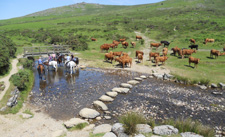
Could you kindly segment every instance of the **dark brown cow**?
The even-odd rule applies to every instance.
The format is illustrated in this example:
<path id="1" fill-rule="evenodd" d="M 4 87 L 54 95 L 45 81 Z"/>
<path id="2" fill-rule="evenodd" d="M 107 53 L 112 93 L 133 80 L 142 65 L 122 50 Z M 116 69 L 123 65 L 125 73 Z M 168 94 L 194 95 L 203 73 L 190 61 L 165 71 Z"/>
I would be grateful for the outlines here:
<path id="1" fill-rule="evenodd" d="M 135 42 L 131 42 L 132 47 L 135 48 L 136 47 L 136 43 Z"/>
<path id="2" fill-rule="evenodd" d="M 217 58 L 218 58 L 219 55 L 220 57 L 220 51 L 213 49 L 210 51 L 210 57 L 214 58 L 213 57 L 214 54 L 216 59 Z"/>
<path id="3" fill-rule="evenodd" d="M 106 50 L 108 53 L 108 51 L 110 47 L 110 45 L 108 44 L 104 44 L 100 46 L 101 52 L 104 50 Z"/>
<path id="4" fill-rule="evenodd" d="M 189 40 L 190 42 L 195 44 L 195 39 L 191 39 Z"/>
<path id="5" fill-rule="evenodd" d="M 136 36 L 136 40 L 141 39 L 143 38 L 140 36 Z"/>
<path id="6" fill-rule="evenodd" d="M 154 57 L 154 60 L 157 59 L 155 58 L 159 56 L 159 53 L 150 52 L 149 55 L 149 61 L 151 61 L 151 57 Z"/>
<path id="7" fill-rule="evenodd" d="M 181 56 L 181 49 L 176 46 L 177 47 L 175 47 L 171 49 L 173 52 L 173 53 L 175 57 L 177 52 L 179 56 L 180 54 Z"/>
<path id="8" fill-rule="evenodd" d="M 114 55 L 110 53 L 106 53 L 105 56 L 105 60 L 111 60 L 111 64 L 114 59 Z"/>
<path id="9" fill-rule="evenodd" d="M 195 58 L 190 56 L 189 58 L 189 66 L 192 66 L 190 64 L 192 63 L 196 64 L 194 66 L 194 69 L 196 66 L 196 69 L 198 64 L 200 60 L 201 59 Z"/>
<path id="10" fill-rule="evenodd" d="M 122 41 L 122 45 L 125 49 L 126 48 L 129 46 L 128 42 L 124 41 L 123 43 Z"/>
<path id="11" fill-rule="evenodd" d="M 157 63 L 162 62 L 162 64 L 165 64 L 165 61 L 169 58 L 166 56 L 158 57 L 160 56 L 156 57 L 155 62 L 157 67 L 158 65 L 159 64 Z"/>
<path id="12" fill-rule="evenodd" d="M 144 52 L 140 51 L 136 51 L 136 59 L 139 53 L 140 54 L 144 55 Z"/>
<path id="13" fill-rule="evenodd" d="M 124 38 L 119 40 L 121 41 L 119 42 L 123 42 L 127 40 Z"/>
<path id="14" fill-rule="evenodd" d="M 97 39 L 95 38 L 91 38 L 92 41 L 97 41 Z"/>
<path id="15" fill-rule="evenodd" d="M 150 45 L 151 49 L 152 47 L 156 47 L 157 50 L 160 45 L 161 47 L 161 43 L 151 43 Z"/>
<path id="16" fill-rule="evenodd" d="M 192 55 L 192 53 L 196 53 L 196 50 L 190 49 L 183 49 L 182 52 L 182 60 L 184 57 L 184 55 L 189 55 L 187 56 Z"/>

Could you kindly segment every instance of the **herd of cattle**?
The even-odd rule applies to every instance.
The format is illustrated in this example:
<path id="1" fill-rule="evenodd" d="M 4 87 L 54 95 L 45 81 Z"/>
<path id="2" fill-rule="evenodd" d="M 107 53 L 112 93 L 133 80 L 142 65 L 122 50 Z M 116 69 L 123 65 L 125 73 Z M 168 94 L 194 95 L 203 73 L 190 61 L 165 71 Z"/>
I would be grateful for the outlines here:
<path id="1" fill-rule="evenodd" d="M 186 56 L 189 56 L 189 67 L 191 63 L 194 63 L 195 64 L 194 69 L 198 65 L 200 60 L 199 58 L 195 58 L 191 56 L 194 52 L 195 54 L 198 49 L 198 45 L 195 45 L 195 42 L 197 42 L 193 39 L 188 40 L 193 44 L 188 47 L 192 49 L 188 49 L 185 48 L 181 49 L 177 47 L 177 46 L 171 49 L 173 53 L 171 55 L 177 56 L 176 54 L 183 59 L 185 55 Z M 157 48 L 163 44 L 164 44 L 164 47 L 162 51 L 162 55 L 161 56 L 159 52 L 150 52 L 149 55 L 149 59 L 150 63 L 152 61 L 151 58 L 154 58 L 154 61 L 157 67 L 159 62 L 161 62 L 163 65 L 168 58 L 167 56 L 168 52 L 168 48 L 170 44 L 168 41 L 162 41 L 159 43 L 150 43 L 150 48 L 154 48 L 159 49 Z M 114 52 L 110 51 L 109 53 L 105 53 L 105 60 L 109 60 L 112 62 L 114 60 L 120 64 L 124 69 L 125 65 L 131 67 L 132 63 L 132 58 L 126 53 L 121 51 L 119 52 Z M 112 49 L 117 48 L 120 43 L 121 43 L 123 48 L 127 48 L 129 45 L 125 38 L 123 39 L 118 40 L 120 41 L 112 40 L 114 41 L 110 44 L 104 44 L 100 46 L 101 52 L 104 50 L 108 52 L 108 51 L 111 47 Z M 223 49 L 224 52 L 221 53 L 220 51 L 213 49 L 210 52 L 210 56 L 212 59 L 214 54 L 215 58 L 218 58 L 218 56 L 225 55 L 225 46 Z M 137 49 L 136 53 L 136 57 L 138 60 L 138 62 L 143 62 L 144 51 L 138 51 Z M 216 40 L 212 39 L 210 39 L 206 38 L 204 44 L 206 44 L 209 42 L 213 42 Z M 132 48 L 135 48 L 136 44 L 136 42 L 131 42 Z M 140 36 L 136 36 L 136 40 L 139 40 L 143 38 Z M 91 38 L 92 41 L 96 41 L 96 39 L 95 38 Z"/>

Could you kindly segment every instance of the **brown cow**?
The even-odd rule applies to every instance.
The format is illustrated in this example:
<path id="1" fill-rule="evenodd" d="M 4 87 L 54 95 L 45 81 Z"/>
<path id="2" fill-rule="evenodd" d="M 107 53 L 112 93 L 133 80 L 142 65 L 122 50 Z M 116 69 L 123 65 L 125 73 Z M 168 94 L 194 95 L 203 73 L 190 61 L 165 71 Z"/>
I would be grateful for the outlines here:
<path id="1" fill-rule="evenodd" d="M 149 61 L 151 61 L 151 57 L 154 57 L 154 60 L 157 59 L 155 58 L 159 56 L 159 53 L 150 52 L 149 55 Z"/>
<path id="2" fill-rule="evenodd" d="M 167 56 L 160 56 L 162 57 L 158 56 L 158 58 L 157 56 L 155 60 L 156 66 L 158 66 L 158 63 L 161 62 L 162 62 L 163 65 L 168 58 Z"/>
<path id="3" fill-rule="evenodd" d="M 157 50 L 160 45 L 161 47 L 161 43 L 151 43 L 150 45 L 151 49 L 152 47 L 156 47 Z"/>
<path id="4" fill-rule="evenodd" d="M 206 38 L 205 40 L 205 44 L 207 44 L 207 42 L 214 42 L 216 40 L 214 39 L 210 39 Z"/>
<path id="5" fill-rule="evenodd" d="M 141 39 L 143 38 L 140 36 L 136 36 L 136 40 Z"/>
<path id="6" fill-rule="evenodd" d="M 135 48 L 136 47 L 136 43 L 135 42 L 131 42 L 132 47 Z"/>
<path id="7" fill-rule="evenodd" d="M 167 56 L 168 50 L 168 48 L 163 48 L 163 56 Z"/>
<path id="8" fill-rule="evenodd" d="M 131 58 L 128 56 L 121 56 L 123 57 L 119 57 L 114 60 L 116 61 L 123 65 L 123 69 L 125 66 L 125 64 L 129 64 L 129 65 L 131 69 L 132 62 L 132 58 Z"/>
<path id="9" fill-rule="evenodd" d="M 104 44 L 100 46 L 101 52 L 104 50 L 106 50 L 108 53 L 108 51 L 110 47 L 110 45 L 108 44 Z"/>
<path id="10" fill-rule="evenodd" d="M 144 52 L 140 51 L 136 51 L 136 59 L 139 53 L 140 54 L 144 55 Z"/>
<path id="11" fill-rule="evenodd" d="M 110 53 L 106 53 L 105 56 L 105 60 L 111 60 L 111 64 L 114 59 L 114 55 Z"/>
<path id="12" fill-rule="evenodd" d="M 113 52 L 114 57 L 115 56 L 119 56 L 119 58 L 122 54 L 122 51 L 118 52 Z"/>
<path id="13" fill-rule="evenodd" d="M 138 55 L 138 61 L 143 63 L 143 56 L 140 52 Z"/>
<path id="14" fill-rule="evenodd" d="M 175 57 L 177 52 L 179 56 L 180 54 L 181 56 L 181 49 L 176 46 L 177 47 L 175 47 L 171 49 L 173 52 L 173 53 Z"/>
<path id="15" fill-rule="evenodd" d="M 183 49 L 182 52 L 182 60 L 184 57 L 184 55 L 192 55 L 192 53 L 196 53 L 196 50 L 190 49 Z"/>
<path id="16" fill-rule="evenodd" d="M 128 42 L 124 41 L 123 43 L 122 41 L 122 45 L 125 49 L 126 48 L 129 46 Z"/>
<path id="17" fill-rule="evenodd" d="M 121 42 L 123 42 L 127 39 L 124 38 L 119 40 Z"/>
<path id="18" fill-rule="evenodd" d="M 197 66 L 200 60 L 199 58 L 195 58 L 190 56 L 189 58 L 189 66 L 192 66 L 190 64 L 192 63 L 196 64 L 194 66 L 194 69 L 196 67 L 197 69 Z"/>
<path id="19" fill-rule="evenodd" d="M 217 57 L 221 55 L 220 52 L 220 51 L 213 49 L 210 51 L 210 56 L 212 59 L 214 54 L 216 59 L 217 58 L 219 58 Z"/>
<path id="20" fill-rule="evenodd" d="M 195 44 L 195 39 L 191 39 L 189 40 L 190 42 Z"/>
<path id="21" fill-rule="evenodd" d="M 92 41 L 97 41 L 97 39 L 95 38 L 91 38 Z"/>
<path id="22" fill-rule="evenodd" d="M 123 56 L 128 56 L 128 53 L 123 52 Z"/>
<path id="23" fill-rule="evenodd" d="M 115 47 L 116 49 L 116 44 L 110 44 L 110 48 L 114 49 Z"/>
<path id="24" fill-rule="evenodd" d="M 113 40 L 113 44 L 115 44 L 115 48 L 117 48 L 120 43 L 121 42 L 119 42 L 115 40 Z"/>

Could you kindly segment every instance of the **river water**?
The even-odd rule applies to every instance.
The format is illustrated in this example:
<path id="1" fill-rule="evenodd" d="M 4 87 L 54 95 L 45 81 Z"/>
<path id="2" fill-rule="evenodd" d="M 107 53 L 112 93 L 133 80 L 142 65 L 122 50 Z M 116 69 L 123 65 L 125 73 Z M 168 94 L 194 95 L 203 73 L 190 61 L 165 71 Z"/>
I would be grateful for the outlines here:
<path id="1" fill-rule="evenodd" d="M 101 114 L 102 116 L 107 115 L 113 116 L 111 120 L 103 120 L 99 122 L 110 123 L 117 121 L 117 116 L 129 111 L 139 111 L 147 117 L 152 117 L 156 119 L 179 118 L 185 118 L 189 117 L 200 121 L 204 124 L 221 127 L 225 127 L 225 95 L 214 95 L 210 92 L 217 91 L 221 91 L 220 89 L 214 90 L 211 89 L 207 90 L 202 90 L 198 87 L 194 86 L 186 86 L 172 82 L 148 78 L 139 84 L 135 85 L 128 94 L 119 94 L 112 103 L 106 103 L 109 108 L 110 114 Z M 122 70 L 101 69 L 95 68 L 78 69 L 71 75 L 67 73 L 63 67 L 59 67 L 57 72 L 51 70 L 46 73 L 46 80 L 40 80 L 37 71 L 34 69 L 35 77 L 35 82 L 29 102 L 30 104 L 35 106 L 42 110 L 54 119 L 67 120 L 74 117 L 77 117 L 80 110 L 85 107 L 94 108 L 92 103 L 108 91 L 115 87 L 119 87 L 121 83 L 134 79 L 134 78 L 144 74 Z"/>

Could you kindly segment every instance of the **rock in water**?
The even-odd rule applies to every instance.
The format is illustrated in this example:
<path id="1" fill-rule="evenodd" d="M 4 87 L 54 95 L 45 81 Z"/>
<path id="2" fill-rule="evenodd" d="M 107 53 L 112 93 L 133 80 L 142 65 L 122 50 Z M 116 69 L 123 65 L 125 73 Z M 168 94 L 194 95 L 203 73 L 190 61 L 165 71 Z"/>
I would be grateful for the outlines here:
<path id="1" fill-rule="evenodd" d="M 113 92 L 124 93 L 129 93 L 127 92 L 131 89 L 127 88 L 113 88 L 112 90 Z"/>
<path id="2" fill-rule="evenodd" d="M 168 125 L 160 125 L 162 126 L 158 126 L 154 127 L 153 132 L 155 134 L 161 135 L 165 135 L 178 134 L 178 129 L 173 127 L 174 126 Z"/>
<path id="3" fill-rule="evenodd" d="M 93 133 L 94 134 L 102 133 L 106 133 L 111 131 L 112 126 L 108 124 L 104 124 L 100 125 L 94 128 Z"/>
<path id="4" fill-rule="evenodd" d="M 99 108 L 104 111 L 108 110 L 108 107 L 101 101 L 97 101 L 99 100 L 93 102 L 94 106 L 97 106 L 95 107 Z"/>
<path id="5" fill-rule="evenodd" d="M 113 101 L 114 99 L 108 96 L 104 95 L 102 95 L 99 99 L 99 100 L 109 102 Z"/>
<path id="6" fill-rule="evenodd" d="M 141 75 L 140 78 L 145 79 L 148 77 L 144 75 Z"/>
<path id="7" fill-rule="evenodd" d="M 115 97 L 119 94 L 116 92 L 106 92 L 107 95 L 111 97 Z"/>
<path id="8" fill-rule="evenodd" d="M 80 116 L 84 118 L 93 119 L 100 115 L 101 114 L 97 111 L 93 109 L 85 108 L 83 108 L 79 113 Z"/>
<path id="9" fill-rule="evenodd" d="M 129 83 L 127 84 L 135 85 L 140 83 L 140 82 L 135 80 L 131 80 L 127 82 Z"/>
<path id="10" fill-rule="evenodd" d="M 134 87 L 130 84 L 126 83 L 121 83 L 121 85 L 120 86 L 124 88 L 131 88 Z"/>

